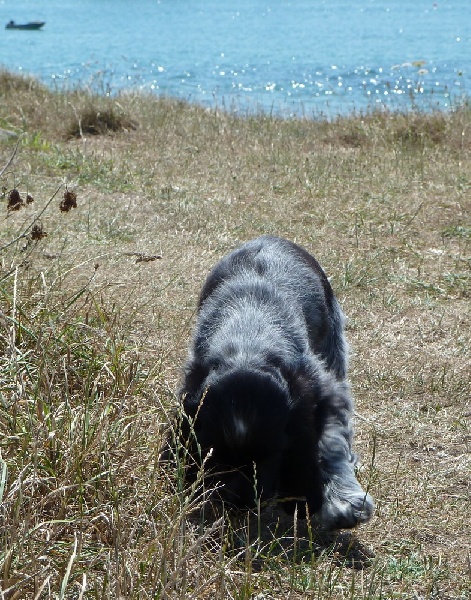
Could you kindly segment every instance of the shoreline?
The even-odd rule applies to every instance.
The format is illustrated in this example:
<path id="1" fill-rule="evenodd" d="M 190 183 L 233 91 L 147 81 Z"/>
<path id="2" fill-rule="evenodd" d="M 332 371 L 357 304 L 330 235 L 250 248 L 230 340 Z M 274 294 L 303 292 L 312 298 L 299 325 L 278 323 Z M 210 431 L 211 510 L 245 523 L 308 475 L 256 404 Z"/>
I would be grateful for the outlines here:
<path id="1" fill-rule="evenodd" d="M 49 82 L 34 74 L 13 71 L 0 65 L 0 71 L 15 77 L 35 80 L 53 93 L 62 94 L 71 94 L 79 92 L 86 92 L 93 96 L 116 98 L 127 94 L 148 96 L 157 99 L 180 101 L 209 110 L 220 110 L 236 116 L 271 116 L 286 120 L 293 119 L 332 120 L 366 115 L 376 112 L 399 114 L 414 112 L 429 114 L 439 112 L 447 114 L 469 104 L 469 96 L 464 93 L 449 94 L 445 96 L 434 92 L 423 95 L 423 91 L 411 91 L 406 95 L 392 97 L 386 102 L 371 101 L 358 107 L 346 96 L 332 95 L 330 107 L 327 99 L 320 101 L 316 97 L 304 103 L 295 99 L 283 102 L 271 102 L 268 96 L 262 94 L 250 96 L 239 94 L 228 95 L 206 94 L 205 99 L 195 98 L 191 90 L 185 96 L 173 95 L 148 89 L 149 86 L 130 85 L 129 87 L 113 86 L 100 81 L 101 71 L 89 77 L 89 83 L 84 81 L 75 83 L 56 80 Z"/>

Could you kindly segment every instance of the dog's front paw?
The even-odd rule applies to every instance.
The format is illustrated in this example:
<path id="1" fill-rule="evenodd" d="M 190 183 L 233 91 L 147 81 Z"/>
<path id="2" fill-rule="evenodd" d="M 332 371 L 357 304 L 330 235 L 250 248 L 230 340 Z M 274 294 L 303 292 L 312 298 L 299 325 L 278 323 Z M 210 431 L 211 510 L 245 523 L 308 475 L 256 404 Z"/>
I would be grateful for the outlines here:
<path id="1" fill-rule="evenodd" d="M 373 515 L 374 509 L 374 502 L 371 496 L 360 488 L 353 493 L 337 495 L 331 489 L 325 494 L 323 504 L 317 518 L 323 528 L 331 530 L 352 528 L 360 524 L 368 522 Z"/>

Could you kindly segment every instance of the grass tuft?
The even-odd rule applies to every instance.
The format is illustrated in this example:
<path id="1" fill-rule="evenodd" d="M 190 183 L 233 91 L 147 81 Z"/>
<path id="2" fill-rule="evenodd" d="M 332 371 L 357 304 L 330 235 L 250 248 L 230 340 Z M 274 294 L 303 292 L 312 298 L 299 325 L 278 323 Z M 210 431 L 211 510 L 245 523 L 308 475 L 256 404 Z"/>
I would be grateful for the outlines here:
<path id="1" fill-rule="evenodd" d="M 125 131 L 136 128 L 136 123 L 124 114 L 112 106 L 102 108 L 92 105 L 88 105 L 81 113 L 77 119 L 72 120 L 66 129 L 66 137 L 71 138 L 80 138 L 87 134 L 96 135 L 100 135 Z"/>

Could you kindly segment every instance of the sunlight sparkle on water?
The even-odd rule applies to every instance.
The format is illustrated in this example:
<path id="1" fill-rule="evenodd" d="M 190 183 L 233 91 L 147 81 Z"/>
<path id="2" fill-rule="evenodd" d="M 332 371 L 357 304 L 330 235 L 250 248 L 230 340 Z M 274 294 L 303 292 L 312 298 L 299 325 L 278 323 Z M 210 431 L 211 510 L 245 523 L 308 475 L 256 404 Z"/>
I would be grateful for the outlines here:
<path id="1" fill-rule="evenodd" d="M 92 90 L 115 94 L 124 88 L 142 89 L 203 103 L 231 106 L 245 103 L 282 114 L 308 113 L 318 111 L 336 113 L 367 108 L 372 97 L 393 109 L 449 107 L 451 99 L 457 104 L 471 88 L 471 32 L 463 16 L 469 8 L 469 0 L 456 0 L 431 6 L 430 0 L 388 0 L 387 5 L 371 1 L 347 3 L 343 0 L 327 0 L 316 11 L 311 0 L 299 0 L 294 11 L 291 3 L 261 3 L 257 0 L 239 0 L 236 11 L 219 0 L 204 0 L 190 16 L 185 2 L 134 0 L 131 20 L 128 0 L 114 0 L 104 19 L 102 3 L 91 0 L 49 0 L 38 4 L 37 17 L 46 21 L 45 29 L 34 36 L 12 31 L 2 51 L 2 64 L 13 71 L 32 73 L 56 88 L 83 85 Z M 70 43 L 70 22 L 80 22 L 82 27 L 74 29 L 74 44 Z M 30 6 L 31 0 L 14 0 L 18 10 Z"/>

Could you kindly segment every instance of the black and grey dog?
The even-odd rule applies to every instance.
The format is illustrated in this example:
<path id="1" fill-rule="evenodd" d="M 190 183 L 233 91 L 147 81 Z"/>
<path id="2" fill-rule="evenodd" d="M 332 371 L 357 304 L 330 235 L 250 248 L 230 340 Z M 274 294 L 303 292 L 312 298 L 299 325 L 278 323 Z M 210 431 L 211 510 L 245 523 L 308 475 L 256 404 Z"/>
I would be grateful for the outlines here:
<path id="1" fill-rule="evenodd" d="M 374 509 L 373 500 L 359 485 L 354 472 L 356 459 L 352 451 L 352 420 L 353 405 L 346 380 L 347 364 L 347 345 L 344 335 L 344 317 L 327 278 L 317 261 L 304 249 L 289 241 L 271 236 L 265 236 L 249 242 L 222 259 L 211 272 L 201 292 L 196 328 L 180 394 L 184 415 L 179 436 L 197 465 L 204 463 L 204 480 L 216 485 L 219 498 L 227 504 L 241 508 L 254 507 L 256 503 L 277 499 L 288 510 L 294 510 L 296 503 L 307 505 L 309 514 L 327 529 L 351 528 L 370 519 Z M 189 480 L 196 478 L 196 470 L 189 465 L 186 475 Z"/>

